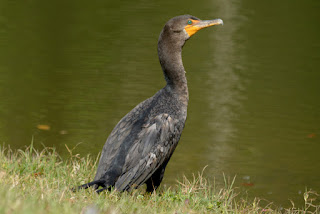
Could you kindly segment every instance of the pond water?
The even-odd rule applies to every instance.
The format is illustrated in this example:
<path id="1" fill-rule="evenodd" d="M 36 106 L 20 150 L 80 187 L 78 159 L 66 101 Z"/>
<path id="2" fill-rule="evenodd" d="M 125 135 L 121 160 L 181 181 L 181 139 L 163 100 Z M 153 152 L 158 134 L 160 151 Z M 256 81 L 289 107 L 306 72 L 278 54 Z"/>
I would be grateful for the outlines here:
<path id="1" fill-rule="evenodd" d="M 108 1 L 62 1 L 46 2 L 38 0 L 19 2 L 4 0 L 0 4 L 0 142 L 15 148 L 22 148 L 33 140 L 38 149 L 42 145 L 55 146 L 62 155 L 67 155 L 66 144 L 70 149 L 77 145 L 75 152 L 85 155 L 89 153 L 97 155 L 115 124 L 138 103 L 151 96 L 165 84 L 157 56 L 157 39 L 163 26 L 171 17 L 188 13 L 203 19 L 222 18 L 225 25 L 202 30 L 184 45 L 183 59 L 187 74 L 190 97 L 187 122 L 180 142 L 167 168 L 164 181 L 165 185 L 172 185 L 184 174 L 189 177 L 206 167 L 205 176 L 213 182 L 214 177 L 219 185 L 223 182 L 222 174 L 232 178 L 236 175 L 236 186 L 248 192 L 250 197 L 259 197 L 272 201 L 277 205 L 289 205 L 289 198 L 301 204 L 305 187 L 320 191 L 320 38 L 320 1 L 276 0 L 266 1 L 205 0 L 199 1 Z"/>

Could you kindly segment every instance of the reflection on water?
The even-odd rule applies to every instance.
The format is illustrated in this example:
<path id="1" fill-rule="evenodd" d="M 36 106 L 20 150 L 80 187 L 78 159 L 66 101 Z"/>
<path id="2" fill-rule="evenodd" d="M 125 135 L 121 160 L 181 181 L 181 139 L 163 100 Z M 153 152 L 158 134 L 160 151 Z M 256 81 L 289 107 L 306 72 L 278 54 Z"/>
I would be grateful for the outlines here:
<path id="1" fill-rule="evenodd" d="M 238 3 L 230 1 L 219 1 L 215 4 L 220 5 L 220 9 L 219 13 L 223 15 L 224 22 L 229 26 L 218 33 L 212 34 L 210 42 L 210 48 L 213 50 L 211 63 L 207 66 L 214 69 L 208 72 L 209 79 L 207 80 L 208 88 L 210 86 L 211 96 L 207 96 L 212 114 L 212 118 L 210 120 L 210 126 L 212 133 L 212 137 L 214 142 L 221 144 L 228 142 L 237 132 L 234 122 L 239 112 L 238 112 L 241 107 L 241 99 L 244 99 L 245 93 L 243 93 L 244 88 L 243 81 L 239 76 L 239 72 L 243 70 L 243 66 L 240 64 L 244 63 L 245 57 L 241 45 L 234 44 L 241 40 L 237 34 L 237 33 L 243 22 L 243 16 L 238 11 Z M 232 21 L 237 19 L 237 22 Z"/>
<path id="2" fill-rule="evenodd" d="M 213 8 L 219 6 L 219 14 L 223 14 L 223 18 L 225 25 L 222 29 L 219 29 L 219 33 L 210 34 L 211 61 L 210 60 L 206 68 L 212 68 L 207 72 L 208 77 L 206 83 L 209 93 L 206 97 L 208 101 L 209 118 L 207 118 L 210 142 L 207 146 L 208 150 L 205 154 L 207 159 L 210 160 L 209 164 L 210 174 L 219 177 L 218 182 L 223 183 L 224 181 L 217 175 L 222 172 L 231 177 L 243 172 L 230 168 L 230 164 L 235 156 L 244 155 L 239 146 L 242 142 L 238 142 L 239 136 L 239 131 L 238 127 L 240 115 L 243 110 L 243 101 L 247 99 L 246 92 L 246 84 L 250 84 L 243 74 L 246 70 L 247 63 L 244 42 L 245 44 L 245 34 L 238 34 L 246 23 L 246 17 L 241 12 L 241 4 L 237 1 L 217 1 L 213 4 Z M 250 184 L 250 175 L 244 174 L 243 176 L 247 178 L 245 182 Z M 234 164 L 234 166 L 238 166 L 242 164 Z"/>
<path id="3" fill-rule="evenodd" d="M 211 114 L 209 121 L 209 126 L 211 134 L 211 138 L 214 143 L 210 144 L 210 157 L 213 158 L 213 163 L 217 162 L 221 159 L 220 154 L 232 156 L 233 149 L 229 143 L 232 139 L 236 138 L 237 132 L 237 128 L 234 123 L 241 108 L 241 100 L 245 98 L 243 80 L 239 76 L 239 72 L 243 70 L 242 63 L 244 63 L 245 57 L 241 45 L 234 44 L 241 40 L 237 34 L 237 33 L 243 22 L 243 16 L 239 12 L 239 5 L 237 2 L 227 1 L 218 1 L 214 3 L 219 6 L 219 14 L 223 14 L 224 23 L 229 27 L 224 28 L 218 33 L 212 34 L 210 37 L 210 48 L 213 50 L 211 54 L 212 59 L 208 65 L 208 67 L 213 69 L 209 70 L 208 75 L 207 85 L 211 93 L 207 97 Z M 237 23 L 233 21 L 237 19 Z M 220 170 L 224 168 L 223 165 Z"/>
<path id="4" fill-rule="evenodd" d="M 296 200 L 306 186 L 320 191 L 319 174 L 320 162 L 318 154 L 320 141 L 319 57 L 319 3 L 308 1 L 302 5 L 297 1 L 258 2 L 252 0 L 244 2 L 219 0 L 214 2 L 205 0 L 203 2 L 171 1 L 151 2 L 141 1 L 73 3 L 57 1 L 51 4 L 38 1 L 19 2 L 1 1 L 0 21 L 0 141 L 17 148 L 28 145 L 33 136 L 37 145 L 56 146 L 62 155 L 66 154 L 65 143 L 71 148 L 81 142 L 76 151 L 84 155 L 88 152 L 97 155 L 115 124 L 138 103 L 151 96 L 165 84 L 156 54 L 157 39 L 164 24 L 172 16 L 189 13 L 203 19 L 220 18 L 224 20 L 224 26 L 217 26 L 203 30 L 189 40 L 184 48 L 183 55 L 190 92 L 190 101 L 186 126 L 180 143 L 167 168 L 164 182 L 170 185 L 175 183 L 176 178 L 184 174 L 190 175 L 201 170 L 207 165 L 206 174 L 212 180 L 214 176 L 221 178 L 222 172 L 231 177 L 237 174 L 237 184 L 252 195 L 266 198 L 279 204 L 288 203 L 288 198 Z"/>

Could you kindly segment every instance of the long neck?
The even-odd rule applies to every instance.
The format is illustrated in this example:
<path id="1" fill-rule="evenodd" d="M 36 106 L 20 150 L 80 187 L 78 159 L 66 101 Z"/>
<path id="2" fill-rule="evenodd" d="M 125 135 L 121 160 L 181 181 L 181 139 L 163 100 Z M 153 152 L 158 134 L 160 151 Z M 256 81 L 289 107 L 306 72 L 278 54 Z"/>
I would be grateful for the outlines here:
<path id="1" fill-rule="evenodd" d="M 188 102 L 188 93 L 187 80 L 185 75 L 185 71 L 182 60 L 182 48 L 184 44 L 184 41 L 180 41 L 174 38 L 172 38 L 170 33 L 164 29 L 161 33 L 159 38 L 158 45 L 158 53 L 159 59 L 165 78 L 167 82 L 167 87 L 168 87 L 181 95 L 184 95 L 180 97 L 184 99 Z"/>

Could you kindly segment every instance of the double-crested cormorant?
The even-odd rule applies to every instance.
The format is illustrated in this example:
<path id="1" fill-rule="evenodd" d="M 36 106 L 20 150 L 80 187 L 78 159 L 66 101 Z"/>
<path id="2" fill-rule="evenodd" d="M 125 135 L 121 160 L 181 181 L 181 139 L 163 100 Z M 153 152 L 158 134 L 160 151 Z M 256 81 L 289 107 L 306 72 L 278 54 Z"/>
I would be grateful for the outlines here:
<path id="1" fill-rule="evenodd" d="M 111 133 L 104 146 L 94 181 L 81 186 L 78 188 L 86 188 L 92 186 L 99 192 L 112 187 L 119 191 L 129 190 L 137 187 L 145 183 L 149 192 L 156 190 L 162 180 L 166 166 L 177 145 L 186 121 L 188 101 L 189 98 L 188 93 L 187 81 L 181 55 L 183 46 L 188 39 L 200 29 L 215 25 L 223 24 L 222 19 L 206 20 L 204 21 L 190 15 L 181 15 L 173 18 L 166 23 L 159 37 L 158 44 L 158 53 L 159 59 L 167 84 L 152 97 L 142 102 L 120 120 Z"/>

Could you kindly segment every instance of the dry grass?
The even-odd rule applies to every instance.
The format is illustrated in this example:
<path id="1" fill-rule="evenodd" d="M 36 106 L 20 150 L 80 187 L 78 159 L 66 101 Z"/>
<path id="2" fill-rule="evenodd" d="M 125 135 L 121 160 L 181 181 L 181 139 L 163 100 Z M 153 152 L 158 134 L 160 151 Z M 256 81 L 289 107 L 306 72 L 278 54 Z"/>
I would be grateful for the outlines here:
<path id="1" fill-rule="evenodd" d="M 142 190 L 138 190 L 128 193 L 120 193 L 116 191 L 105 192 L 101 194 L 97 194 L 91 189 L 80 191 L 75 193 L 71 191 L 71 187 L 91 181 L 95 174 L 98 157 L 74 155 L 71 149 L 67 148 L 70 154 L 69 158 L 64 160 L 57 153 L 54 148 L 45 147 L 42 151 L 35 150 L 32 145 L 24 150 L 13 151 L 8 147 L 3 146 L 0 150 L 0 199 L 0 213 L 111 213 L 225 213 L 282 213 L 270 204 L 266 206 L 262 207 L 259 200 L 250 201 L 241 199 L 233 187 L 234 179 L 230 180 L 225 178 L 225 187 L 220 189 L 215 187 L 214 183 L 210 184 L 203 176 L 202 172 L 195 175 L 190 179 L 185 177 L 177 183 L 176 188 L 160 189 L 157 193 L 149 194 L 145 194 Z M 292 202 L 292 207 L 281 211 L 284 213 L 320 213 L 320 206 L 316 200 L 319 195 L 317 193 L 309 191 L 304 194 L 305 205 L 298 209 Z"/>

